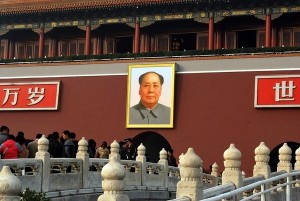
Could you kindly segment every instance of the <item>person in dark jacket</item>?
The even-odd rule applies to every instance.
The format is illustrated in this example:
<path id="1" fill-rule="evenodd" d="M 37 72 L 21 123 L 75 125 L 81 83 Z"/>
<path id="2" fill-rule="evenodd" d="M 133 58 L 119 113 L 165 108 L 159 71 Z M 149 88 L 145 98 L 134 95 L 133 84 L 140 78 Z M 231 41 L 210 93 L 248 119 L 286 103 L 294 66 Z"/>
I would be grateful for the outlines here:
<path id="1" fill-rule="evenodd" d="M 62 156 L 64 146 L 63 145 L 59 140 L 59 133 L 57 132 L 53 132 L 52 135 L 52 139 L 49 143 L 49 149 L 50 157 L 57 158 L 61 158 Z"/>
<path id="2" fill-rule="evenodd" d="M 76 149 L 75 145 L 71 139 L 70 136 L 70 131 L 66 130 L 63 133 L 63 139 L 65 140 L 64 145 L 63 153 L 63 157 L 68 158 L 75 158 L 76 156 Z"/>
<path id="3" fill-rule="evenodd" d="M 173 155 L 173 149 L 169 149 L 171 150 L 168 150 L 167 155 L 168 165 L 170 166 L 177 167 L 177 163 L 176 159 Z"/>

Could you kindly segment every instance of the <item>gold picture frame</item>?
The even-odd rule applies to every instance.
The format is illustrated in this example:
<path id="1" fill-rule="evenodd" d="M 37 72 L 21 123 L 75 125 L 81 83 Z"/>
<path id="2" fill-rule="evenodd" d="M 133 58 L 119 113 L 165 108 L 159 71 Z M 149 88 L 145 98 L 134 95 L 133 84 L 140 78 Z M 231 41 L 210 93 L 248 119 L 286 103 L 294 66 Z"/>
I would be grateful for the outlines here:
<path id="1" fill-rule="evenodd" d="M 176 63 L 162 63 L 160 64 L 134 64 L 128 66 L 127 98 L 126 121 L 126 128 L 173 128 L 174 106 L 174 97 L 175 75 Z"/>

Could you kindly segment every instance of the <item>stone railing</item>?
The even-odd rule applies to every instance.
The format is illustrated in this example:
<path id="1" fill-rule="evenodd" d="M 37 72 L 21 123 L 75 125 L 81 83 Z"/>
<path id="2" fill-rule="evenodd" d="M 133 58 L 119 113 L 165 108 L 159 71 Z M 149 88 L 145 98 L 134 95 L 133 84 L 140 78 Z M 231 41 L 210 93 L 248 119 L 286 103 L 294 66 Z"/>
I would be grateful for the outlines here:
<path id="1" fill-rule="evenodd" d="M 218 198 L 229 200 L 249 200 L 254 197 L 259 199 L 276 201 L 284 197 L 288 200 L 300 200 L 300 147 L 296 152 L 296 161 L 293 171 L 291 161 L 292 150 L 285 143 L 279 151 L 279 160 L 277 172 L 271 173 L 268 165 L 270 150 L 263 142 L 255 149 L 255 159 L 256 163 L 253 169 L 253 177 L 244 178 L 245 176 L 240 169 L 241 165 L 241 152 L 232 144 L 224 153 L 224 170 L 221 179 L 218 175 L 218 164 L 213 164 L 211 174 L 203 174 L 202 161 L 192 148 L 179 157 L 179 167 L 168 167 L 167 152 L 163 149 L 159 154 L 161 159 L 156 163 L 146 162 L 146 148 L 141 144 L 137 149 L 138 154 L 135 161 L 120 160 L 119 145 L 115 140 L 111 145 L 111 151 L 109 159 L 103 159 L 89 158 L 87 151 L 87 142 L 84 138 L 79 141 L 78 152 L 75 159 L 65 158 L 50 158 L 48 151 L 49 141 L 43 136 L 38 142 L 38 151 L 34 159 L 0 160 L 1 169 L 0 176 L 0 197 L 7 201 L 13 200 L 21 190 L 28 188 L 40 192 L 45 192 L 48 197 L 56 201 L 60 197 L 92 193 L 96 194 L 99 201 L 126 201 L 130 199 L 139 200 L 163 200 L 161 196 L 163 194 L 165 198 L 184 201 L 213 200 L 221 200 Z M 97 199 L 95 198 L 83 199 L 90 201 Z M 148 194 L 147 198 L 141 196 Z M 14 171 L 12 175 L 10 170 Z"/>
<path id="2" fill-rule="evenodd" d="M 38 142 L 38 151 L 34 159 L 26 159 L 0 160 L 0 168 L 8 166 L 16 177 L 21 181 L 21 190 L 28 188 L 37 192 L 44 192 L 48 197 L 53 198 L 64 195 L 73 195 L 82 192 L 88 192 L 101 194 L 103 191 L 103 176 L 101 175 L 104 168 L 109 163 L 111 158 L 116 158 L 117 162 L 121 164 L 125 171 L 124 183 L 126 183 L 125 190 L 129 191 L 135 189 L 155 191 L 156 190 L 165 191 L 174 197 L 176 192 L 176 186 L 180 178 L 180 172 L 178 167 L 174 167 L 168 166 L 167 157 L 167 152 L 163 149 L 160 153 L 160 160 L 156 163 L 146 162 L 146 148 L 141 144 L 137 149 L 138 154 L 135 161 L 127 160 L 120 160 L 119 149 L 119 145 L 115 140 L 111 145 L 110 159 L 89 158 L 87 153 L 88 145 L 87 141 L 83 138 L 79 142 L 78 152 L 75 158 L 50 158 L 48 151 L 49 141 L 43 136 Z M 212 186 L 213 182 L 217 180 L 216 176 L 206 175 L 204 181 L 207 185 L 207 188 Z"/>

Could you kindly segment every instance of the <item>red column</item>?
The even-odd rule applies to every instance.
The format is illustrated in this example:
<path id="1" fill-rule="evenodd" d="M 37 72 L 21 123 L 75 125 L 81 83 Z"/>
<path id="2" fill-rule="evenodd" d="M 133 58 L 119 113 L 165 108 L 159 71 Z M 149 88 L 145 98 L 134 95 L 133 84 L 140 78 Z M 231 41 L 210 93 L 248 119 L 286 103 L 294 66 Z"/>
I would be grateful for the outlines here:
<path id="1" fill-rule="evenodd" d="M 44 29 L 43 26 L 40 30 L 39 35 L 39 51 L 38 56 L 39 58 L 43 58 L 44 56 Z"/>
<path id="2" fill-rule="evenodd" d="M 134 51 L 132 52 L 136 53 L 140 53 L 140 22 L 136 22 L 135 25 L 134 41 Z"/>
<path id="3" fill-rule="evenodd" d="M 266 20 L 265 29 L 265 39 L 266 39 L 265 43 L 265 47 L 271 47 L 271 14 L 266 14 L 265 22 Z"/>
<path id="4" fill-rule="evenodd" d="M 14 57 L 14 42 L 11 40 L 9 40 L 9 47 L 8 45 L 9 49 L 8 58 L 11 59 L 15 58 Z"/>
<path id="5" fill-rule="evenodd" d="M 91 27 L 92 26 L 88 25 L 86 27 L 86 33 L 85 48 L 85 55 L 90 55 L 91 39 Z"/>
<path id="6" fill-rule="evenodd" d="M 276 27 L 273 27 L 272 30 L 272 41 L 271 39 L 272 43 L 272 47 L 277 47 L 277 34 Z"/>
<path id="7" fill-rule="evenodd" d="M 209 22 L 209 28 L 208 33 L 209 31 L 208 36 L 208 48 L 209 50 L 213 50 L 214 48 L 214 18 L 211 16 L 210 15 Z"/>
<path id="8" fill-rule="evenodd" d="M 150 52 L 150 38 L 149 34 L 145 34 L 145 52 Z"/>
<path id="9" fill-rule="evenodd" d="M 9 59 L 9 40 L 6 40 L 4 48 L 4 59 Z"/>
<path id="10" fill-rule="evenodd" d="M 103 54 L 103 42 L 102 37 L 98 37 L 97 46 L 97 54 L 99 55 Z"/>

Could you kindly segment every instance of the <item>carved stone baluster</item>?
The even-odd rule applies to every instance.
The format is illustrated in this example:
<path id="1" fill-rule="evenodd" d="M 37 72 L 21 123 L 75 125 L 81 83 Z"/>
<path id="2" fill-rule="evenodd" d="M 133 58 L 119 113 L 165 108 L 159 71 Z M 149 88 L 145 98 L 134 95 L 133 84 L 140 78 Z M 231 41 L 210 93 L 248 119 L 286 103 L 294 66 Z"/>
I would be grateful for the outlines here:
<path id="1" fill-rule="evenodd" d="M 240 170 L 241 164 L 241 152 L 236 148 L 234 144 L 231 144 L 229 148 L 225 151 L 223 155 L 224 157 L 224 165 L 225 169 L 222 175 L 222 184 L 232 183 L 235 184 L 236 188 L 239 188 L 243 186 L 242 173 Z M 241 194 L 235 197 L 235 200 L 240 200 L 242 196 Z"/>
<path id="2" fill-rule="evenodd" d="M 50 183 L 50 179 L 49 181 L 50 175 L 50 153 L 48 152 L 49 144 L 49 140 L 43 135 L 38 141 L 38 151 L 35 156 L 35 159 L 39 159 L 42 160 L 43 163 L 42 168 L 43 173 L 43 177 L 42 182 L 43 180 L 42 187 L 42 192 L 47 192 L 49 191 Z"/>
<path id="3" fill-rule="evenodd" d="M 124 179 L 126 175 L 126 173 L 125 169 L 120 163 L 120 162 L 116 156 L 111 156 L 110 158 L 110 162 L 106 164 L 103 168 L 101 172 L 101 175 L 103 179 L 102 183 L 102 187 L 104 192 L 103 194 L 99 196 L 97 201 L 110 201 L 108 200 L 117 201 L 129 201 L 128 195 L 124 194 L 125 185 L 125 181 Z"/>
<path id="4" fill-rule="evenodd" d="M 186 154 L 185 155 L 181 155 L 179 162 L 180 171 L 181 179 L 177 184 L 177 187 L 176 198 L 188 197 L 193 201 L 197 201 L 203 199 L 203 174 L 202 161 L 200 157 L 196 154 L 192 148 L 189 148 Z"/>
<path id="5" fill-rule="evenodd" d="M 19 200 L 22 198 L 18 195 L 21 191 L 22 185 L 21 187 L 21 182 L 16 176 L 12 174 L 9 166 L 3 166 L 3 167 L 0 173 L 0 200 L 7 201 L 14 201 Z"/>
<path id="6" fill-rule="evenodd" d="M 253 176 L 258 176 L 260 175 L 267 179 L 270 177 L 271 172 L 269 164 L 270 156 L 270 149 L 266 146 L 264 142 L 261 142 L 259 146 L 255 149 L 255 159 L 256 163 L 254 166 L 253 172 Z M 266 200 L 268 200 L 270 199 L 270 195 L 271 194 L 267 193 L 264 195 L 266 196 Z M 261 190 L 260 188 L 256 188 L 253 193 L 259 192 Z M 265 188 L 265 189 L 269 189 L 271 185 L 267 184 Z"/>
<path id="7" fill-rule="evenodd" d="M 116 140 L 115 139 L 111 145 L 111 150 L 110 148 L 111 153 L 109 155 L 109 159 L 112 157 L 116 157 L 119 161 L 120 159 L 120 153 L 119 155 L 120 146 Z"/>
<path id="8" fill-rule="evenodd" d="M 295 154 L 296 158 L 295 156 L 296 159 L 296 162 L 294 168 L 296 170 L 300 170 L 300 147 L 296 150 Z M 295 185 L 296 187 L 300 187 L 300 181 L 298 181 Z M 300 177 L 297 177 L 297 179 L 300 179 Z"/>
<path id="9" fill-rule="evenodd" d="M 286 144 L 288 143 L 284 143 L 282 147 L 279 150 L 279 163 L 277 165 L 277 171 L 282 171 L 291 172 L 292 170 L 291 157 L 292 159 L 292 152 L 291 148 Z M 284 191 L 285 187 L 280 187 L 276 190 L 280 191 Z M 284 183 L 284 179 L 283 179 L 278 182 L 280 183 Z"/>

